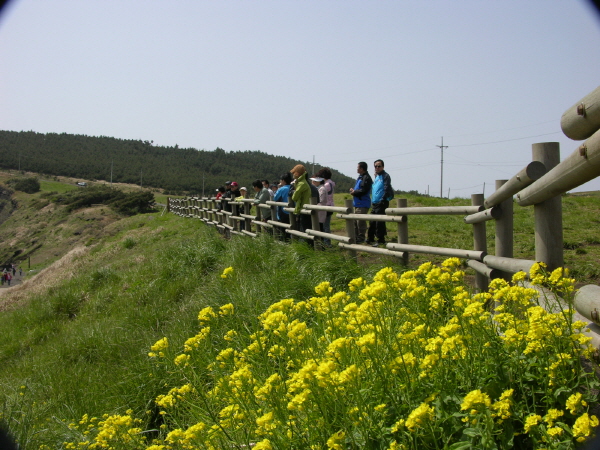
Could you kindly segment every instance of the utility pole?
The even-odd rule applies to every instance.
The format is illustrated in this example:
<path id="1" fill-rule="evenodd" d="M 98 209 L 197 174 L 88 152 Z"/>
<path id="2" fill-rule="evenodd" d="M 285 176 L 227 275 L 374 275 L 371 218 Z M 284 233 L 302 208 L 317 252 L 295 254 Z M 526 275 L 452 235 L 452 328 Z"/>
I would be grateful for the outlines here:
<path id="1" fill-rule="evenodd" d="M 449 146 L 444 146 L 443 141 L 443 135 L 441 138 L 441 145 L 435 145 L 438 146 L 441 150 L 441 172 L 440 191 L 440 198 L 443 198 L 443 156 L 444 148 L 446 148 Z"/>
<path id="2" fill-rule="evenodd" d="M 111 159 L 111 166 L 110 181 L 110 185 L 112 188 L 113 172 L 113 162 Z"/>
<path id="3" fill-rule="evenodd" d="M 140 187 L 142 190 L 143 185 L 142 187 L 143 172 L 143 169 L 141 169 L 140 174 Z"/>

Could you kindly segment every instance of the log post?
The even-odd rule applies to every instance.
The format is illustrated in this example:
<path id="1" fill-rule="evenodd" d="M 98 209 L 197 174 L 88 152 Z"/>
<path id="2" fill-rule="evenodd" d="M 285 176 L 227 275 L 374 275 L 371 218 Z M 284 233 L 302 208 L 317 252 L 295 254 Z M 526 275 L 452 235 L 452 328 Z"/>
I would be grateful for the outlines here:
<path id="1" fill-rule="evenodd" d="M 320 231 L 320 227 L 319 223 L 318 212 L 317 210 L 311 210 L 310 214 L 311 218 L 311 226 L 313 230 Z M 314 248 L 318 250 L 323 250 L 323 246 L 322 243 L 323 239 L 319 237 L 315 237 L 315 244 Z M 316 205 L 318 202 L 318 198 L 312 197 L 311 196 L 310 201 L 310 205 Z"/>
<path id="2" fill-rule="evenodd" d="M 350 244 L 356 244 L 356 230 L 355 226 L 356 220 L 352 219 L 345 219 L 345 226 L 347 235 L 350 239 Z M 353 207 L 353 199 L 345 199 L 345 205 L 351 212 Z M 357 258 L 357 254 L 356 250 L 349 250 L 350 255 L 355 261 Z"/>
<path id="3" fill-rule="evenodd" d="M 562 197 L 558 195 L 534 205 L 535 235 L 535 260 L 547 263 L 549 271 L 564 266 L 563 247 L 562 204 Z M 558 142 L 549 142 L 547 143 L 537 143 L 532 145 L 532 152 L 533 160 L 540 161 L 545 165 L 548 171 L 552 170 L 556 166 L 560 163 L 560 148 Z"/>
<path id="4" fill-rule="evenodd" d="M 408 244 L 408 216 L 402 216 L 402 221 L 397 223 L 398 241 L 399 244 Z M 397 207 L 398 209 L 407 207 L 407 199 L 397 199 Z M 409 259 L 409 252 L 404 252 L 402 257 L 402 261 L 405 266 L 408 265 Z"/>
<path id="5" fill-rule="evenodd" d="M 298 229 L 298 225 L 296 216 L 293 211 L 289 213 L 290 225 L 290 230 L 294 230 L 297 231 Z M 296 241 L 298 240 L 297 236 L 294 235 L 290 233 L 288 233 L 290 236 L 292 242 Z M 294 205 L 290 199 L 288 202 L 288 208 L 292 208 L 295 206 Z"/>
<path id="6" fill-rule="evenodd" d="M 487 252 L 486 231 L 486 222 L 473 223 L 474 250 L 479 251 Z M 487 291 L 488 286 L 488 278 L 484 275 L 482 273 L 476 272 L 476 288 L 481 292 Z M 472 206 L 479 206 L 484 204 L 484 194 L 473 194 L 471 197 Z"/>
<path id="7" fill-rule="evenodd" d="M 513 199 L 510 197 L 499 204 L 502 213 L 500 217 L 495 220 L 495 256 L 513 258 L 514 254 L 514 227 L 513 204 Z M 495 186 L 497 192 L 509 180 L 507 180 L 495 180 Z M 511 279 L 511 275 L 505 271 L 501 273 L 503 279 L 509 280 Z"/>
<path id="8" fill-rule="evenodd" d="M 273 235 L 276 239 L 281 240 L 283 239 L 282 233 L 286 232 L 282 229 L 274 225 L 273 230 Z M 271 213 L 271 220 L 276 222 L 277 220 L 278 222 L 277 215 L 277 206 L 273 205 L 272 204 L 270 209 Z"/>
<path id="9" fill-rule="evenodd" d="M 239 216 L 239 202 L 231 202 L 232 208 L 232 216 Z M 239 232 L 241 227 L 240 228 L 239 220 L 235 219 L 231 219 L 232 221 L 231 225 L 233 226 L 233 230 L 234 230 Z"/>

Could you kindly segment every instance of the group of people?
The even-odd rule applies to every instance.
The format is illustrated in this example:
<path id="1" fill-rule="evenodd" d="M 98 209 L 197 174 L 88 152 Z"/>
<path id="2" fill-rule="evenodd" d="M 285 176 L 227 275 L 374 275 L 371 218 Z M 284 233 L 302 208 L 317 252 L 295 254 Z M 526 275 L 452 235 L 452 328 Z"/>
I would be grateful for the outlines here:
<path id="1" fill-rule="evenodd" d="M 391 182 L 391 177 L 384 169 L 384 164 L 383 160 L 379 159 L 374 162 L 375 181 L 373 180 L 368 171 L 368 166 L 366 162 L 359 162 L 357 169 L 358 176 L 354 188 L 349 189 L 353 197 L 354 214 L 368 214 L 370 209 L 371 214 L 384 214 L 394 196 L 394 192 Z M 356 243 L 360 244 L 363 243 L 376 247 L 381 245 L 385 247 L 387 231 L 386 222 L 372 221 L 371 220 L 367 231 L 367 225 L 366 221 L 356 221 Z"/>
<path id="2" fill-rule="evenodd" d="M 0 284 L 2 285 L 6 284 L 10 287 L 12 279 L 16 276 L 16 271 L 17 271 L 16 267 L 13 263 L 9 268 L 4 268 L 0 274 Z M 21 276 L 22 272 L 20 268 L 18 269 Z"/>
<path id="3" fill-rule="evenodd" d="M 318 199 L 317 205 L 334 206 L 334 197 L 335 183 L 331 178 L 332 174 L 331 169 L 324 167 L 309 178 L 304 165 L 298 164 L 289 171 L 281 175 L 278 184 L 270 184 L 268 180 L 256 180 L 251 184 L 254 194 L 253 201 L 254 205 L 262 205 L 269 201 L 293 203 L 299 231 L 313 228 L 310 216 L 301 213 L 303 206 L 310 203 L 311 196 Z M 375 180 L 369 175 L 367 162 L 359 162 L 357 170 L 359 175 L 353 188 L 349 192 L 353 196 L 354 214 L 368 214 L 370 209 L 372 214 L 384 214 L 386 209 L 394 195 L 390 177 L 384 169 L 384 162 L 380 158 L 374 162 Z M 386 228 L 385 222 L 371 221 L 367 231 L 367 221 L 356 221 L 356 243 L 364 243 L 374 246 L 385 245 Z M 240 187 L 236 181 L 227 181 L 224 185 L 216 190 L 216 199 L 228 199 L 233 202 L 249 198 L 247 187 Z M 262 207 L 260 218 L 265 221 L 273 219 L 286 224 L 290 223 L 289 212 L 279 205 L 276 209 L 276 217 L 272 218 L 270 209 Z M 330 234 L 332 212 L 318 211 L 320 230 Z M 223 209 L 231 212 L 232 208 L 229 202 L 223 202 Z M 323 245 L 331 246 L 330 239 L 323 239 Z"/>

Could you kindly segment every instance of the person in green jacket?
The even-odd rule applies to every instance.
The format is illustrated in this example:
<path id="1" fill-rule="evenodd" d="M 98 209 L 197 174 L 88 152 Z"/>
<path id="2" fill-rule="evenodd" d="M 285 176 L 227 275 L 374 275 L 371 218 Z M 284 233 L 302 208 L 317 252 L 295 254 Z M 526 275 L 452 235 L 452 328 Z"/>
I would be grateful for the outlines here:
<path id="1" fill-rule="evenodd" d="M 310 204 L 311 190 L 306 177 L 306 168 L 302 165 L 297 165 L 290 171 L 295 179 L 295 188 L 291 199 L 295 202 L 295 208 L 294 213 L 296 214 L 298 223 L 301 231 L 312 228 L 311 217 L 305 214 L 299 214 L 305 204 Z"/>

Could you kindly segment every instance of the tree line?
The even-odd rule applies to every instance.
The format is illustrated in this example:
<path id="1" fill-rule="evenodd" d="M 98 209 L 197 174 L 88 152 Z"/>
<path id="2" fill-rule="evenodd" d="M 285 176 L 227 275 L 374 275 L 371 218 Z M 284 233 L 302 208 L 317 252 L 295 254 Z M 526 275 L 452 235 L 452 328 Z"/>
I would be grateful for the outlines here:
<path id="1" fill-rule="evenodd" d="M 120 139 L 106 136 L 95 137 L 62 133 L 39 133 L 32 131 L 0 131 L 0 168 L 36 172 L 42 174 L 126 183 L 139 184 L 143 187 L 163 188 L 169 194 L 213 194 L 215 188 L 222 185 L 228 180 L 248 186 L 257 178 L 277 182 L 281 174 L 288 171 L 297 164 L 304 164 L 311 173 L 312 163 L 296 160 L 286 157 L 270 155 L 261 151 L 252 150 L 240 151 L 226 151 L 220 148 L 210 151 L 187 148 L 156 146 L 150 141 Z M 332 169 L 333 177 L 337 184 L 337 192 L 347 192 L 354 184 L 354 179 Z M 323 166 L 315 166 L 316 171 Z"/>

